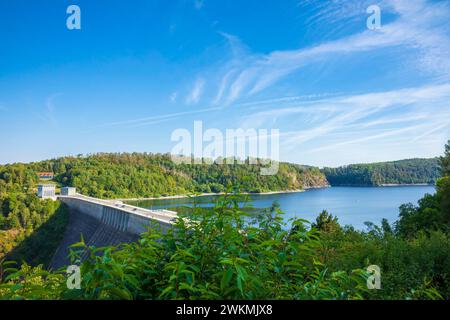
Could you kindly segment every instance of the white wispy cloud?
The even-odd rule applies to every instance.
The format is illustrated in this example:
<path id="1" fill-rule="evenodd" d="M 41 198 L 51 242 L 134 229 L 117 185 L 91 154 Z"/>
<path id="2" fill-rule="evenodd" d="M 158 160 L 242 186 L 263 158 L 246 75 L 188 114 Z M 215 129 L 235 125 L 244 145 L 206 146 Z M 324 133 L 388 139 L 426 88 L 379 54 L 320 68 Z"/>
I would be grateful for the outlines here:
<path id="1" fill-rule="evenodd" d="M 178 93 L 176 92 L 174 92 L 170 95 L 169 100 L 171 103 L 175 103 L 177 101 Z"/>
<path id="2" fill-rule="evenodd" d="M 199 101 L 203 93 L 205 82 L 202 78 L 198 78 L 195 82 L 194 86 L 191 91 L 186 98 L 186 103 L 190 105 L 193 104 L 197 104 Z"/>
<path id="3" fill-rule="evenodd" d="M 233 52 L 232 64 L 225 72 L 218 87 L 218 91 L 215 102 L 222 102 L 230 104 L 244 96 L 251 96 L 269 88 L 284 78 L 308 65 L 320 62 L 330 57 L 355 53 L 369 52 L 385 48 L 398 46 L 415 51 L 414 60 L 407 63 L 421 71 L 433 74 L 435 77 L 447 79 L 450 73 L 450 38 L 448 24 L 450 9 L 448 3 L 435 3 L 419 0 L 387 0 L 380 2 L 384 10 L 396 13 L 398 17 L 395 21 L 388 24 L 383 24 L 380 30 L 365 30 L 359 33 L 336 40 L 322 43 L 309 47 L 296 50 L 274 51 L 267 54 L 253 54 L 237 38 L 224 33 L 224 37 L 228 39 Z M 365 4 L 347 0 L 343 10 L 327 10 L 325 5 L 320 19 L 331 20 L 335 17 L 339 19 L 355 16 L 365 16 Z M 334 2 L 329 2 L 331 7 Z"/>
<path id="4" fill-rule="evenodd" d="M 283 51 L 277 50 L 264 54 L 252 52 L 238 37 L 225 33 L 221 33 L 227 43 L 230 54 L 221 65 L 207 66 L 196 79 L 184 102 L 191 105 L 205 102 L 213 107 L 152 117 L 128 120 L 105 125 L 142 126 L 207 112 L 220 112 L 231 107 L 238 107 L 242 115 L 239 126 L 245 128 L 283 128 L 281 135 L 282 147 L 288 150 L 305 146 L 310 142 L 315 145 L 307 147 L 307 153 L 319 154 L 333 148 L 357 145 L 370 141 L 374 144 L 381 142 L 390 144 L 402 142 L 405 147 L 416 141 L 421 143 L 448 135 L 450 111 L 450 41 L 448 20 L 450 16 L 450 4 L 446 2 L 432 2 L 421 0 L 385 0 L 380 2 L 384 14 L 386 9 L 397 16 L 392 22 L 383 24 L 381 30 L 369 30 L 361 28 L 360 32 L 340 39 L 318 43 L 309 47 Z M 405 66 L 431 76 L 415 87 L 398 89 L 398 81 L 392 90 L 385 89 L 380 92 L 370 92 L 320 93 L 308 95 L 274 96 L 270 90 L 275 84 L 308 66 L 346 55 L 380 52 L 390 47 L 402 50 Z M 323 23 L 348 19 L 359 19 L 361 15 L 366 16 L 366 3 L 344 0 L 338 0 L 331 2 L 322 2 L 318 15 L 313 17 L 314 23 Z M 265 90 L 267 99 L 255 101 L 251 97 Z M 326 6 L 346 2 L 342 10 L 337 11 Z M 208 74 L 207 88 L 203 77 Z M 292 92 L 302 92 L 300 88 Z"/>
<path id="5" fill-rule="evenodd" d="M 407 131 L 419 128 L 418 124 L 422 128 L 421 135 L 417 135 L 417 140 L 435 132 L 445 130 L 450 123 L 450 84 L 440 84 L 373 93 L 336 97 L 304 102 L 296 102 L 297 106 L 280 107 L 279 103 L 276 108 L 250 114 L 242 118 L 241 126 L 246 128 L 253 127 L 282 127 L 287 128 L 292 121 L 300 130 L 284 130 L 282 144 L 290 148 L 295 148 L 311 140 L 322 139 L 340 131 L 346 140 L 338 143 L 348 144 L 360 141 L 353 138 L 359 134 L 369 134 L 369 129 L 378 133 L 374 134 L 370 140 L 393 135 L 400 129 Z"/>
<path id="6" fill-rule="evenodd" d="M 56 110 L 55 102 L 56 98 L 57 98 L 63 94 L 61 93 L 56 93 L 47 97 L 45 104 L 46 111 L 45 114 L 46 119 L 53 125 L 55 125 L 57 124 L 57 120 L 55 114 L 55 108 Z"/>
<path id="7" fill-rule="evenodd" d="M 378 127 L 378 131 L 385 131 L 372 136 L 369 140 L 397 134 L 398 129 L 408 131 L 421 127 L 424 131 L 434 128 L 438 128 L 430 133 L 445 129 L 449 125 L 450 111 L 445 111 L 450 109 L 450 84 L 412 88 L 378 93 L 372 93 L 322 101 L 317 106 L 328 104 L 336 107 L 333 116 L 326 115 L 319 117 L 325 120 L 314 126 L 293 132 L 288 133 L 289 137 L 282 143 L 288 146 L 296 146 L 309 140 L 323 137 L 333 132 L 344 130 L 350 139 L 334 145 L 348 144 L 360 141 L 360 138 L 354 140 L 354 127 L 365 128 L 372 126 Z M 385 109 L 396 109 L 402 112 L 402 118 L 385 118 Z M 411 122 L 400 129 L 396 126 L 391 129 L 383 128 L 384 124 L 397 124 L 402 121 Z M 382 118 L 371 121 L 366 120 L 372 116 Z M 291 116 L 295 110 L 286 113 Z"/>
<path id="8" fill-rule="evenodd" d="M 391 47 L 401 47 L 406 50 L 413 52 L 405 63 L 421 72 L 432 74 L 437 79 L 444 81 L 448 80 L 450 73 L 450 29 L 447 24 L 450 16 L 450 4 L 444 2 L 438 3 L 422 0 L 383 0 L 379 4 L 382 8 L 382 13 L 395 13 L 397 17 L 393 22 L 382 24 L 381 30 L 369 30 L 362 26 L 360 32 L 335 40 L 318 43 L 314 45 L 293 50 L 277 50 L 264 54 L 252 52 L 238 37 L 225 32 L 218 32 L 226 39 L 231 55 L 221 68 L 213 65 L 211 73 L 217 72 L 208 85 L 208 90 L 215 88 L 216 92 L 208 95 L 212 104 L 232 104 L 244 97 L 248 98 L 271 87 L 292 74 L 298 72 L 304 67 L 321 63 L 339 55 L 343 56 L 356 53 L 373 52 Z M 317 24 L 363 17 L 367 17 L 366 9 L 371 1 L 341 0 L 331 2 L 309 1 L 314 3 L 320 9 L 311 17 Z M 192 90 L 186 99 L 187 104 L 196 104 L 204 89 L 204 80 L 197 79 Z"/>
<path id="9" fill-rule="evenodd" d="M 215 98 L 213 101 L 213 104 L 217 104 L 219 103 L 226 92 L 227 88 L 232 77 L 236 74 L 237 71 L 238 70 L 233 68 L 228 71 L 225 74 L 222 78 L 220 82 L 219 88 Z"/>
<path id="10" fill-rule="evenodd" d="M 304 153 L 314 153 L 326 151 L 328 150 L 339 149 L 345 146 L 369 141 L 374 140 L 379 140 L 379 139 L 393 136 L 397 136 L 404 133 L 414 131 L 420 130 L 425 128 L 428 126 L 421 124 L 423 125 L 417 125 L 388 131 L 372 135 L 368 135 L 361 138 L 355 138 L 347 140 L 342 142 L 330 144 L 321 147 L 308 150 Z"/>
<path id="11" fill-rule="evenodd" d="M 120 121 L 112 122 L 105 123 L 98 126 L 99 127 L 124 126 L 122 127 L 136 127 L 154 124 L 168 121 L 191 115 L 202 114 L 214 111 L 218 111 L 222 109 L 221 107 L 209 107 L 211 108 L 206 108 L 189 111 L 181 112 L 177 112 L 160 115 L 155 116 L 143 117 L 132 119 Z"/>
<path id="12" fill-rule="evenodd" d="M 369 127 L 380 126 L 390 124 L 397 124 L 407 122 L 412 122 L 427 119 L 428 115 L 425 113 L 419 113 L 421 114 L 416 114 L 399 117 L 383 117 L 379 119 L 362 123 L 353 126 L 356 126 L 365 128 Z"/>

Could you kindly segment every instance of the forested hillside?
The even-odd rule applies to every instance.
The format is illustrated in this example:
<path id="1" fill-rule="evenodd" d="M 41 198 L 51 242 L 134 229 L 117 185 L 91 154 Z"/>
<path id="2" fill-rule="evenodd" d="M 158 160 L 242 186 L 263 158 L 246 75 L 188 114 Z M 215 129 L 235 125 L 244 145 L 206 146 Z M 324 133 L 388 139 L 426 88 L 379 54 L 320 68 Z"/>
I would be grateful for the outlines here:
<path id="1" fill-rule="evenodd" d="M 95 197 L 106 198 L 147 197 L 169 195 L 174 195 L 198 192 L 223 192 L 229 184 L 240 184 L 242 192 L 262 192 L 301 189 L 305 187 L 328 185 L 325 176 L 317 168 L 302 166 L 293 164 L 281 163 L 278 173 L 272 176 L 264 176 L 260 174 L 260 165 L 239 164 L 229 165 L 206 165 L 174 164 L 169 154 L 123 153 L 103 153 L 87 156 L 67 157 L 50 160 L 23 166 L 24 171 L 51 171 L 55 173 L 55 180 L 62 185 L 75 186 L 81 193 Z"/>
<path id="2" fill-rule="evenodd" d="M 325 168 L 321 171 L 326 175 L 327 179 L 332 186 L 377 186 L 393 184 L 434 184 L 439 176 L 439 167 L 438 158 L 430 159 L 412 159 L 388 162 L 365 164 L 355 164 L 334 168 Z"/>

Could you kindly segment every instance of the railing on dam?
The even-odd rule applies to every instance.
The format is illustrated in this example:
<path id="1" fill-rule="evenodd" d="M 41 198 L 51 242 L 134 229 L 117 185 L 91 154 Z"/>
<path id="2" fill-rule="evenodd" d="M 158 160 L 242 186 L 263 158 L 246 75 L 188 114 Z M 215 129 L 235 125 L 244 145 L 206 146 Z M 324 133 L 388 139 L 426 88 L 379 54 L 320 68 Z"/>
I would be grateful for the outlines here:
<path id="1" fill-rule="evenodd" d="M 165 210 L 150 210 L 125 204 L 120 201 L 108 200 L 104 200 L 77 194 L 70 196 L 58 196 L 58 199 L 64 203 L 70 208 L 91 216 L 105 224 L 111 226 L 120 231 L 128 232 L 134 234 L 140 234 L 146 231 L 148 226 L 159 224 L 163 230 L 169 228 L 177 216 L 176 212 Z"/>

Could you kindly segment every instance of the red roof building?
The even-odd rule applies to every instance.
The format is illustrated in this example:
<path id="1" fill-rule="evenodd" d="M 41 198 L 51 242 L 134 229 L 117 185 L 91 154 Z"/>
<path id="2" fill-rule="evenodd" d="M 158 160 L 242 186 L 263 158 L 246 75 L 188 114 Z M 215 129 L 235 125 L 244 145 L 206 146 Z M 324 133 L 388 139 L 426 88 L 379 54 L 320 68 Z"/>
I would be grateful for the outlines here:
<path id="1" fill-rule="evenodd" d="M 42 180 L 51 180 L 55 177 L 54 176 L 53 172 L 39 172 L 38 175 L 39 179 Z"/>

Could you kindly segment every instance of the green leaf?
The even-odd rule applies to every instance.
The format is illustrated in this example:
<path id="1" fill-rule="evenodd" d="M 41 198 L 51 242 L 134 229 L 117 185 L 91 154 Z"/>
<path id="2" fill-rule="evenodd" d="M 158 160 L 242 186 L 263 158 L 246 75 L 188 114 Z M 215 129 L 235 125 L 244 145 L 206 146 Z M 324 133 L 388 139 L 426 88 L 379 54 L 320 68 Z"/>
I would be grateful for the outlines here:
<path id="1" fill-rule="evenodd" d="M 233 274 L 234 273 L 232 268 L 227 268 L 227 271 L 223 274 L 221 282 L 221 289 L 224 290 L 229 284 L 232 278 Z"/>
<path id="2" fill-rule="evenodd" d="M 126 290 L 115 287 L 113 287 L 108 290 L 114 297 L 118 297 L 123 300 L 132 300 L 133 298 L 131 294 Z"/>

